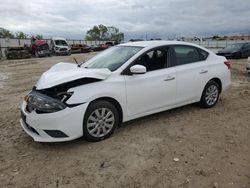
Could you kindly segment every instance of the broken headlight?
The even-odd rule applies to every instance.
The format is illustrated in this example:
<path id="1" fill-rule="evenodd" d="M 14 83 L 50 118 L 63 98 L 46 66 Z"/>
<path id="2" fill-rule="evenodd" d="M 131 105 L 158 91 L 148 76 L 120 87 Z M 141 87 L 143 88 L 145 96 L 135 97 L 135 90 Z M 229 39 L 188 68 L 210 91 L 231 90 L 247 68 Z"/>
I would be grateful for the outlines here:
<path id="1" fill-rule="evenodd" d="M 59 100 L 53 98 L 46 95 L 44 95 L 38 92 L 33 91 L 25 97 L 25 101 L 29 104 L 28 105 L 37 110 L 40 112 L 49 113 L 56 112 L 64 109 L 68 106 L 67 105 Z"/>
<path id="2" fill-rule="evenodd" d="M 61 93 L 57 93 L 57 97 L 63 102 L 65 103 L 73 94 L 73 92 L 59 92 Z"/>

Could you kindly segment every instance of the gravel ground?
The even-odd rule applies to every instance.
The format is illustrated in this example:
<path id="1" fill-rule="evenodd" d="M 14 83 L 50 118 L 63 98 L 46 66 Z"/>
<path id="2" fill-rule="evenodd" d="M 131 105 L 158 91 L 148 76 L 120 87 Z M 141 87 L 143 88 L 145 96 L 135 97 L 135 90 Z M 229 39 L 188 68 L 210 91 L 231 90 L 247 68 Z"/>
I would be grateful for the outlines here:
<path id="1" fill-rule="evenodd" d="M 82 139 L 65 143 L 44 144 L 36 143 L 23 132 L 19 124 L 20 113 L 19 107 L 23 98 L 36 82 L 41 74 L 51 66 L 62 61 L 74 62 L 73 56 L 80 60 L 87 59 L 95 54 L 81 54 L 77 55 L 23 60 L 0 61 L 0 187 L 61 187 L 106 187 L 111 188 L 124 187 L 165 187 L 204 188 L 208 187 L 215 188 L 246 188 L 250 186 L 250 76 L 245 71 L 246 60 L 232 60 L 232 88 L 222 95 L 216 107 L 209 109 L 202 109 L 195 105 L 190 105 L 135 120 L 122 125 L 111 138 L 97 143 L 89 143 Z"/>

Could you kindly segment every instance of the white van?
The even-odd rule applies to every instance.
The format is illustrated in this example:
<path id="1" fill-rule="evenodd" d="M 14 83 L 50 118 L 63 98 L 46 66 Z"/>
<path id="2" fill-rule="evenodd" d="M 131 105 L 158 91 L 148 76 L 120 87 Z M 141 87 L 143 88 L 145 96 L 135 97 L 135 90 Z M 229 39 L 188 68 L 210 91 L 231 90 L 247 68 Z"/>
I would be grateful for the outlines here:
<path id="1" fill-rule="evenodd" d="M 54 37 L 51 39 L 51 43 L 50 46 L 52 53 L 53 51 L 55 55 L 71 55 L 71 49 L 67 42 L 65 38 L 58 37 Z"/>

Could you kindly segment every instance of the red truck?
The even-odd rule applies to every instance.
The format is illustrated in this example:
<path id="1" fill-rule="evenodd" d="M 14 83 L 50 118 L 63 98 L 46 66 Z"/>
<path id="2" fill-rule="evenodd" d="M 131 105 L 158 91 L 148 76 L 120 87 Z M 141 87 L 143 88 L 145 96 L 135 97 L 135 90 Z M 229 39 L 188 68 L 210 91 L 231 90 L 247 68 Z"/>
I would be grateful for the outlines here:
<path id="1" fill-rule="evenodd" d="M 32 53 L 31 51 L 32 55 L 33 55 L 37 57 L 44 57 L 49 56 L 51 55 L 51 51 L 50 51 L 48 43 L 47 44 L 46 40 L 39 40 L 37 39 L 31 42 L 31 49 Z"/>

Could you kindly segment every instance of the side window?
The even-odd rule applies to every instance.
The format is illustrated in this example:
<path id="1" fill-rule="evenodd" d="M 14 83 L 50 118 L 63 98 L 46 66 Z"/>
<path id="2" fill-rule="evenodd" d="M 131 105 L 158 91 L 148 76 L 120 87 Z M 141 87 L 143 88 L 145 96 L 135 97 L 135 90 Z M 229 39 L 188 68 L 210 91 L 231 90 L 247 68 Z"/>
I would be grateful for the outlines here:
<path id="1" fill-rule="evenodd" d="M 201 49 L 199 49 L 200 57 L 201 62 L 202 61 L 206 60 L 209 54 L 209 53 Z"/>
<path id="2" fill-rule="evenodd" d="M 168 48 L 163 48 L 161 49 L 156 49 L 148 52 L 140 57 L 136 60 L 135 64 L 139 64 L 145 66 L 147 70 L 147 71 L 151 71 L 161 69 L 168 67 L 168 60 L 167 56 L 168 52 Z"/>
<path id="3" fill-rule="evenodd" d="M 195 62 L 200 61 L 200 56 L 198 50 L 196 48 L 189 46 L 174 46 L 174 51 L 177 63 L 177 65 L 182 65 L 191 63 Z"/>

